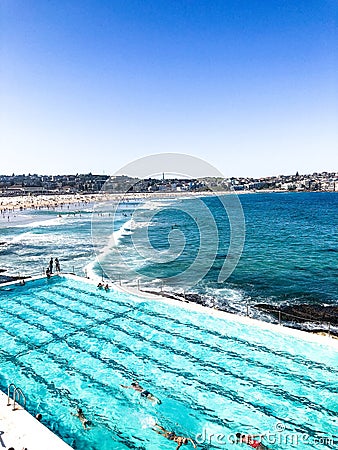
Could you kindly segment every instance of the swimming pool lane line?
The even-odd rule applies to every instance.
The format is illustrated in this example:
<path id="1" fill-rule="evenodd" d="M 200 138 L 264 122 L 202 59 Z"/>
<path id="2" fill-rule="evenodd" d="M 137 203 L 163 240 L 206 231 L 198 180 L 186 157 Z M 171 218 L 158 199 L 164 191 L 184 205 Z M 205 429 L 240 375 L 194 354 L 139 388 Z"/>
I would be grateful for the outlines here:
<path id="1" fill-rule="evenodd" d="M 299 330 L 280 324 L 275 324 L 257 319 L 230 313 L 194 303 L 189 301 L 182 301 L 171 299 L 158 295 L 150 294 L 144 291 L 128 286 L 120 286 L 115 282 L 108 280 L 108 282 L 113 283 L 110 289 L 119 292 L 133 296 L 133 300 L 137 301 L 152 300 L 189 310 L 208 314 L 208 315 L 233 322 L 237 322 L 254 326 L 264 329 L 272 331 L 278 334 L 284 334 L 298 338 L 305 341 L 314 342 L 327 346 L 332 346 L 338 350 L 338 340 L 329 335 L 321 336 L 309 331 Z M 96 287 L 97 281 L 70 273 L 62 272 L 58 274 L 53 274 L 51 279 L 59 277 L 66 278 L 89 284 Z M 45 275 L 40 275 L 29 278 L 26 283 L 47 279 Z M 19 285 L 19 281 L 13 281 L 1 284 L 0 288 L 13 285 Z"/>
<path id="2" fill-rule="evenodd" d="M 149 323 L 147 323 L 143 322 L 143 325 L 149 326 Z M 163 333 L 163 330 L 158 329 L 158 331 L 162 331 Z M 197 344 L 201 343 L 202 342 L 197 342 Z M 105 320 L 103 320 L 103 323 L 105 323 Z M 138 337 L 142 339 L 142 337 L 140 336 Z M 59 293 L 58 293 L 59 295 L 61 294 Z M 72 311 L 74 311 L 73 308 Z M 137 322 L 140 323 L 140 321 Z M 76 330 L 79 331 L 79 330 L 80 329 Z M 97 321 L 96 324 L 98 323 Z M 304 362 L 303 360 L 302 362 Z M 245 342 L 246 344 L 246 341 Z M 217 350 L 218 352 L 218 349 Z"/>
<path id="3" fill-rule="evenodd" d="M 121 330 L 122 332 L 124 331 L 122 330 Z M 269 414 L 270 416 L 272 415 L 270 414 Z M 157 362 L 159 361 L 154 361 Z M 100 359 L 100 358 L 99 357 L 99 359 Z"/>
<path id="4" fill-rule="evenodd" d="M 75 371 L 83 375 L 85 374 L 87 376 L 82 376 L 82 379 L 85 379 L 89 377 L 89 375 L 80 371 L 81 370 L 77 369 Z M 94 352 L 90 352 L 87 350 L 84 351 L 97 359 L 101 361 L 101 360 L 98 356 L 92 353 Z M 68 341 L 67 345 L 75 350 L 80 348 L 77 346 L 72 346 Z M 63 368 L 65 368 L 69 367 L 69 366 L 66 361 Z M 179 371 L 178 373 L 177 370 L 176 370 L 172 372 L 176 375 L 179 375 Z M 95 383 L 95 379 L 91 378 L 91 381 L 93 384 L 98 384 L 96 383 Z M 125 374 L 127 372 L 126 368 L 121 372 Z M 156 362 L 158 366 L 159 361 L 156 360 Z M 215 421 L 215 417 L 213 417 L 213 422 Z M 179 399 L 177 400 L 183 400 L 181 399 L 177 398 Z M 83 351 L 82 347 L 81 350 Z M 47 353 L 46 351 L 45 354 Z M 142 357 L 143 359 L 143 354 Z M 167 370 L 168 372 L 168 367 Z"/>
<path id="5" fill-rule="evenodd" d="M 59 389 L 55 386 L 54 382 L 50 382 L 40 375 L 31 367 L 27 366 L 27 362 L 18 360 L 16 361 L 9 361 L 20 367 L 36 381 L 41 385 L 44 385 L 50 395 L 54 397 L 55 393 L 59 399 L 63 401 L 66 397 L 68 401 L 69 409 L 75 409 L 78 405 L 78 397 L 74 398 L 65 392 L 64 388 Z M 81 375 L 82 381 L 90 381 L 92 385 L 97 386 L 114 398 L 116 396 L 112 394 L 110 386 L 102 383 L 84 372 L 80 372 L 78 369 L 73 371 Z M 69 371 L 69 360 L 64 360 L 62 364 L 55 358 L 49 358 L 53 363 L 57 362 L 58 367 Z M 71 431 L 66 429 L 64 433 L 57 433 L 61 438 L 64 435 L 68 437 L 73 434 Z M 100 424 L 105 427 L 111 434 L 112 431 L 110 426 L 103 422 Z M 125 444 L 130 439 L 125 435 L 121 443 Z M 113 391 L 117 394 L 120 393 L 120 390 L 116 389 Z M 135 448 L 131 441 L 129 448 Z M 126 401 L 127 406 L 131 401 Z M 43 353 L 48 356 L 47 352 Z M 86 404 L 82 402 L 85 407 Z"/>
<path id="6" fill-rule="evenodd" d="M 326 366 L 325 363 L 317 363 L 311 360 L 286 352 L 285 350 L 281 351 L 271 349 L 261 344 L 253 343 L 236 336 L 229 336 L 213 330 L 208 330 L 209 334 L 222 340 L 229 341 L 234 341 L 241 344 L 245 347 L 249 347 L 255 350 L 262 351 L 268 354 L 274 354 L 275 356 L 285 358 L 302 365 L 310 364 L 312 368 L 314 365 L 320 370 L 327 369 L 338 373 L 338 370 L 336 370 L 330 366 Z M 189 324 L 171 316 L 166 315 L 147 309 L 146 303 L 141 306 L 137 309 L 141 312 L 145 312 L 148 316 L 152 316 L 157 322 L 158 318 L 162 318 L 173 323 L 193 328 L 197 331 L 205 332 L 205 329 L 191 322 Z M 166 334 L 174 334 L 179 337 L 185 339 L 189 342 L 194 343 L 194 338 L 183 336 L 178 332 L 176 334 L 171 331 Z M 145 322 L 138 318 L 133 318 L 129 316 L 130 319 L 137 323 L 150 327 L 150 322 Z M 106 296 L 102 297 L 107 301 L 112 302 L 113 305 L 117 303 L 123 306 L 123 302 L 116 301 L 116 299 L 110 299 Z M 76 298 L 68 295 L 63 297 L 68 300 L 70 297 L 76 304 L 79 300 Z M 155 325 L 152 328 L 158 331 L 166 332 L 166 331 Z M 81 299 L 80 301 L 87 304 L 92 307 L 92 304 Z M 86 293 L 86 291 L 75 289 L 77 292 Z M 203 342 L 204 345 L 212 347 L 210 344 Z M 95 305 L 95 308 L 100 308 L 100 305 Z M 68 291 L 73 290 L 67 286 Z M 95 299 L 95 293 L 91 294 Z M 57 292 L 58 295 L 63 295 L 59 292 Z M 202 341 L 198 341 L 199 345 Z"/>
<path id="7" fill-rule="evenodd" d="M 77 311 L 71 310 L 77 314 L 81 315 L 81 313 L 80 313 L 76 310 Z M 145 325 L 149 326 L 149 323 L 142 323 Z M 243 345 L 247 345 L 247 342 L 246 341 L 242 342 L 245 344 Z M 304 364 L 304 360 L 302 360 L 301 363 Z M 261 346 L 259 349 L 260 350 L 262 350 Z M 56 304 L 57 306 L 59 305 L 57 304 Z M 105 321 L 106 320 L 102 321 L 105 322 Z M 98 323 L 97 320 L 96 323 Z M 79 329 L 80 328 L 76 329 L 79 330 Z M 49 331 L 47 330 L 46 330 L 47 332 Z M 319 367 L 322 368 L 322 367 L 323 366 Z M 25 305 L 28 306 L 30 305 Z M 140 324 L 140 321 L 139 322 Z"/>
<path id="8" fill-rule="evenodd" d="M 201 341 L 196 341 L 190 338 L 186 337 L 184 338 L 189 341 L 191 343 L 197 344 L 201 344 Z M 142 322 L 139 318 L 136 322 L 145 326 L 146 326 L 150 327 L 149 322 Z M 203 346 L 208 345 L 211 350 L 219 351 L 216 347 L 212 347 L 204 342 L 203 341 Z M 152 329 L 155 329 L 163 333 L 166 331 L 153 325 Z M 305 362 L 306 364 L 306 360 L 302 359 L 297 363 L 304 365 Z M 264 349 L 260 346 L 258 346 L 258 350 L 260 351 L 264 350 L 267 351 L 266 348 Z M 240 340 L 243 344 L 244 345 L 248 345 L 247 341 Z M 318 368 L 322 370 L 323 369 L 323 365 L 318 364 Z M 295 360 L 294 355 L 290 355 L 293 362 L 295 362 Z M 182 338 L 182 336 L 178 333 L 174 334 L 179 337 Z M 61 293 L 57 291 L 56 295 L 61 295 Z M 130 319 L 135 321 L 135 319 L 129 316 L 128 316 Z M 231 340 L 231 336 L 230 338 L 224 338 L 227 340 Z M 311 365 L 313 368 L 313 362 L 309 362 Z M 127 313 L 121 313 L 120 315 L 125 316 L 123 315 Z M 328 367 L 329 370 L 332 370 L 332 367 Z M 71 311 L 74 312 L 76 311 L 72 308 Z M 140 334 L 139 338 L 142 339 L 142 337 Z M 285 357 L 285 355 L 283 352 L 282 356 Z M 281 356 L 279 352 L 277 356 Z M 218 336 L 223 338 L 225 337 L 223 336 Z M 269 366 L 268 369 L 273 367 Z M 77 314 L 79 310 L 76 310 Z M 99 321 L 95 322 L 99 324 Z M 167 332 L 169 333 L 167 334 L 173 334 L 171 333 Z M 102 321 L 105 323 L 105 320 Z M 269 352 L 267 353 L 271 353 L 273 352 Z M 67 300 L 69 297 L 68 295 Z M 86 303 L 88 302 L 83 302 Z M 116 319 L 116 314 L 115 317 Z"/>
<path id="9" fill-rule="evenodd" d="M 239 343 L 241 343 L 245 346 L 250 345 L 250 347 L 263 351 L 269 354 L 273 353 L 274 354 L 279 357 L 288 358 L 292 359 L 294 361 L 299 359 L 299 363 L 303 365 L 306 360 L 290 353 L 286 352 L 285 350 L 281 351 L 275 351 L 266 347 L 261 344 L 253 344 L 236 336 L 226 336 L 216 331 L 212 330 L 208 330 L 209 334 L 213 334 L 213 335 L 222 339 L 230 339 Z M 161 317 L 176 324 L 184 325 L 185 326 L 187 322 L 183 322 L 176 318 L 170 316 L 164 315 L 158 312 L 154 313 L 153 311 L 145 309 L 147 304 L 144 304 L 144 311 L 149 315 L 153 316 L 156 320 Z M 194 328 L 199 331 L 204 331 L 204 328 L 198 326 L 192 323 L 188 325 Z M 116 299 L 111 300 L 107 297 L 103 296 L 106 300 L 110 300 L 113 304 L 117 303 L 119 304 L 123 304 L 123 302 L 116 301 Z M 318 368 L 322 370 L 324 362 L 320 364 L 316 364 Z M 85 293 L 88 291 L 80 290 L 76 288 L 73 289 L 79 292 Z M 315 361 L 308 360 L 312 367 Z M 77 298 L 71 297 L 75 302 L 79 300 Z M 90 294 L 95 298 L 95 293 Z M 329 367 L 330 371 L 334 368 Z M 85 303 L 92 305 L 87 302 L 85 302 L 81 299 Z M 65 287 L 69 290 L 71 288 Z M 309 333 L 303 332 L 307 334 Z"/>

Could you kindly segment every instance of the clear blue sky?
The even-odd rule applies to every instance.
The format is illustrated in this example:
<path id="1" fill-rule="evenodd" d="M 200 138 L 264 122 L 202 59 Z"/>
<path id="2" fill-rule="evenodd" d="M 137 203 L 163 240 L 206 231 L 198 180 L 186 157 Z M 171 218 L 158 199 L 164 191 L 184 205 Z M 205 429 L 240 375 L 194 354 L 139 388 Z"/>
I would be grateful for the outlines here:
<path id="1" fill-rule="evenodd" d="M 226 176 L 259 176 L 328 170 L 338 172 L 338 0 L 165 0 L 0 0 L 0 20 L 1 146 L 0 173 L 113 173 L 132 160 L 150 154 L 164 152 L 179 152 L 197 156 L 217 167 Z"/>

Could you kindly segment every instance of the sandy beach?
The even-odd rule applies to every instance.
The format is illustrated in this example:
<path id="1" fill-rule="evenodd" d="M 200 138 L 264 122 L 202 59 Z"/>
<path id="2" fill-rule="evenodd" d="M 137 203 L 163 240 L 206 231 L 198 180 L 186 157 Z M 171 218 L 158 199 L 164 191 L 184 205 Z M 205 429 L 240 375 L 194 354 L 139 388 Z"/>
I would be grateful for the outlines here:
<path id="1" fill-rule="evenodd" d="M 31 196 L 27 195 L 23 196 L 8 196 L 0 197 L 0 208 L 1 212 L 20 211 L 30 209 L 43 209 L 47 208 L 50 209 L 59 208 L 64 206 L 77 204 L 82 205 L 98 201 L 102 201 L 109 200 L 108 196 L 104 194 L 88 194 L 84 195 L 76 194 L 59 194 L 54 195 L 47 195 Z"/>
<path id="2" fill-rule="evenodd" d="M 86 204 L 108 201 L 114 201 L 118 202 L 124 200 L 143 200 L 167 198 L 188 197 L 194 197 L 230 194 L 230 191 L 220 192 L 215 191 L 207 192 L 196 192 L 176 191 L 168 192 L 158 191 L 160 192 L 138 193 L 115 193 L 79 194 L 65 194 L 47 195 L 31 196 L 27 195 L 23 196 L 8 196 L 0 197 L 0 210 L 1 214 L 11 213 L 17 211 L 21 211 L 31 209 L 56 209 L 66 207 L 72 205 L 84 206 Z"/>
<path id="3" fill-rule="evenodd" d="M 29 209 L 54 209 L 66 207 L 72 205 L 83 206 L 92 203 L 108 201 L 119 202 L 124 200 L 128 201 L 137 200 L 164 199 L 172 198 L 216 196 L 234 194 L 239 195 L 260 193 L 264 194 L 268 193 L 285 192 L 280 190 L 240 191 L 218 191 L 168 191 L 144 192 L 138 193 L 134 192 L 130 193 L 104 193 L 106 192 L 91 194 L 59 194 L 41 195 L 33 196 L 29 195 L 13 196 L 6 196 L 0 197 L 0 211 L 2 215 L 8 212 L 21 211 Z"/>

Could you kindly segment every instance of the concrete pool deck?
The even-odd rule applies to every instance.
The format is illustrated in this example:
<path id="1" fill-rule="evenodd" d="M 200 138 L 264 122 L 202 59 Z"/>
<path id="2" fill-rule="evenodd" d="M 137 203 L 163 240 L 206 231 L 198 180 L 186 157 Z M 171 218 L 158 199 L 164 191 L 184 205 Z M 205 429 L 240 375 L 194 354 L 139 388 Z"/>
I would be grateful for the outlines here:
<path id="1" fill-rule="evenodd" d="M 22 407 L 16 403 L 16 410 L 12 411 L 13 401 L 11 398 L 11 404 L 7 407 L 7 396 L 0 391 L 0 448 L 8 449 L 12 447 L 16 450 L 73 450 L 70 446 L 63 441 Z"/>

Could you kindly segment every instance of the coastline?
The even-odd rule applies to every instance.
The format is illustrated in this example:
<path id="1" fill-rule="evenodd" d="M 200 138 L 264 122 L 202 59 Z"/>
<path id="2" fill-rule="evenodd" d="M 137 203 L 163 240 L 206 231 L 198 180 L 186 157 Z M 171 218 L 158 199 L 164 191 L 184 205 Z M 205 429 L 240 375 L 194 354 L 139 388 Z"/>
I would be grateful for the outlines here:
<path id="1" fill-rule="evenodd" d="M 286 193 L 333 193 L 336 191 L 297 191 L 275 190 L 263 190 L 221 191 L 166 191 L 131 193 L 110 193 L 80 194 L 55 194 L 31 196 L 32 195 L 8 196 L 0 196 L 0 210 L 2 214 L 33 209 L 55 209 L 77 204 L 81 206 L 97 202 L 104 202 L 108 201 L 119 202 L 123 200 L 138 200 L 163 199 L 189 197 L 200 197 L 219 196 L 235 194 L 239 196 L 251 194 Z"/>
<path id="2" fill-rule="evenodd" d="M 126 194 L 116 193 L 112 194 L 104 193 L 85 195 L 76 194 L 35 196 L 3 197 L 0 201 L 0 209 L 7 205 L 8 209 L 8 213 L 3 213 L 2 223 L 4 227 L 9 226 L 26 227 L 22 230 L 28 234 L 29 225 L 35 227 L 34 221 L 37 221 L 36 227 L 45 226 L 58 226 L 59 223 L 64 223 L 70 217 L 69 223 L 72 223 L 73 216 L 81 215 L 81 208 L 90 214 L 92 209 L 96 207 L 95 202 L 98 204 L 108 202 L 107 207 L 110 207 L 110 202 L 126 202 L 146 202 L 162 200 L 178 199 L 199 198 L 226 195 L 231 195 L 230 191 L 192 192 L 181 191 L 167 192 L 160 192 L 138 193 L 130 193 Z M 26 271 L 24 268 L 11 270 L 6 269 L 6 261 L 4 261 L 4 265 L 0 266 L 0 282 L 12 281 L 28 278 L 34 273 L 41 273 L 41 269 L 26 274 L 26 276 L 22 276 Z M 5 255 L 7 244 L 5 233 L 4 235 L 3 242 L 0 242 L 0 249 L 3 249 Z M 252 194 L 257 192 L 252 191 L 235 191 L 238 196 Z M 72 273 L 71 266 L 66 257 L 65 262 L 66 270 Z M 88 263 L 84 263 L 84 268 L 78 269 L 78 274 L 83 271 L 87 274 Z M 286 193 L 281 191 L 265 191 L 261 190 L 258 193 Z M 288 316 L 289 311 L 280 310 L 280 314 L 284 316 Z M 303 320 L 302 315 L 297 312 L 296 316 Z M 25 209 L 32 211 L 32 215 L 28 215 Z M 41 220 L 41 214 L 36 214 L 40 209 L 44 220 Z M 278 311 L 273 313 L 278 320 Z M 23 239 L 26 239 L 25 233 L 22 233 Z M 317 332 L 322 332 L 322 326 Z M 323 307 L 319 303 L 317 307 Z M 43 262 L 40 267 L 44 267 Z M 6 275 L 7 270 L 10 275 Z M 32 240 L 35 236 L 36 235 L 32 235 Z"/>

